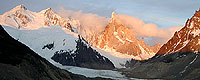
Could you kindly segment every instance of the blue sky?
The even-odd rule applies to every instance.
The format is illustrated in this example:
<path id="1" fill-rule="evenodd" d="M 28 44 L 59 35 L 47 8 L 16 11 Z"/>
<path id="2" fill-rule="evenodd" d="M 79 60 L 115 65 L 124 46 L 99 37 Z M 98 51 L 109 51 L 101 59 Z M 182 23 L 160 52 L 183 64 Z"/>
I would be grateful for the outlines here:
<path id="1" fill-rule="evenodd" d="M 97 14 L 100 16 L 109 18 L 109 16 L 110 18 L 113 11 L 114 11 L 118 14 L 122 14 L 135 17 L 138 18 L 146 23 L 151 23 L 155 24 L 161 29 L 166 29 L 166 30 L 173 27 L 174 26 L 183 26 L 188 18 L 191 18 L 195 12 L 195 10 L 199 10 L 200 6 L 200 0 L 1 0 L 0 7 L 0 14 L 2 14 L 18 5 L 23 4 L 30 10 L 33 11 L 38 12 L 47 8 L 51 8 L 55 11 L 59 11 L 61 7 L 67 9 L 67 10 L 71 10 L 76 12 L 81 10 L 84 13 L 90 13 Z M 156 43 L 157 43 L 158 39 L 160 41 L 163 41 L 159 43 L 163 43 L 169 39 L 171 37 L 167 37 L 162 39 L 154 38 L 158 36 L 153 36 L 153 39 L 152 37 L 146 39 L 144 39 L 149 41 L 150 45 Z M 170 32 L 172 33 L 165 33 L 165 37 L 167 35 L 171 35 L 175 32 Z M 160 34 L 162 34 L 157 29 L 159 35 Z M 147 34 L 149 33 L 148 31 Z"/>
<path id="2" fill-rule="evenodd" d="M 39 11 L 50 7 L 56 10 L 61 6 L 67 9 L 77 11 L 81 10 L 85 13 L 94 13 L 100 15 L 100 16 L 109 17 L 111 16 L 112 11 L 116 11 L 116 13 L 121 14 L 123 14 L 136 17 L 142 20 L 147 23 L 151 22 L 156 24 L 160 27 L 168 27 L 173 26 L 184 25 L 185 21 L 189 18 L 194 14 L 195 10 L 198 10 L 200 7 L 200 0 L 2 0 L 0 4 L 0 14 L 1 14 L 20 4 L 24 4 L 27 8 L 33 11 Z"/>

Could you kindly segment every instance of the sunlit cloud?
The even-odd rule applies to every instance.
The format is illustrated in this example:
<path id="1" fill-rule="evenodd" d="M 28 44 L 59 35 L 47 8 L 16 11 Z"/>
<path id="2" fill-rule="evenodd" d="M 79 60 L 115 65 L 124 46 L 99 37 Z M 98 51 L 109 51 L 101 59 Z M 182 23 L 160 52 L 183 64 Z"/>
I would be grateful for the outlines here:
<path id="1" fill-rule="evenodd" d="M 117 18 L 123 25 L 124 25 L 130 28 L 133 33 L 136 37 L 147 37 L 146 39 L 155 41 L 157 42 L 153 42 L 153 44 L 159 43 L 163 44 L 164 43 L 171 38 L 174 33 L 181 28 L 183 27 L 181 26 L 173 26 L 166 28 L 162 28 L 157 26 L 156 24 L 152 23 L 146 23 L 138 18 L 131 16 L 119 14 L 118 13 Z M 64 17 L 72 17 L 79 20 L 81 25 L 80 28 L 80 32 L 84 35 L 89 35 L 95 33 L 101 33 L 105 28 L 109 22 L 110 18 L 106 18 L 98 15 L 97 14 L 89 13 L 84 13 L 80 10 L 81 11 L 74 11 L 65 9 L 62 7 L 61 6 L 57 12 L 60 15 Z M 148 41 L 146 42 L 150 42 L 152 43 L 152 41 Z M 150 39 L 151 38 L 153 39 Z"/>
<path id="2" fill-rule="evenodd" d="M 73 17 L 75 19 L 79 20 L 79 21 L 81 25 L 79 29 L 80 29 L 81 34 L 85 35 L 89 35 L 94 33 L 98 33 L 102 32 L 105 28 L 105 27 L 109 22 L 109 18 L 107 18 L 100 16 L 96 14 L 90 13 L 84 13 L 80 10 L 81 11 L 77 11 L 67 10 L 62 7 L 61 6 L 57 12 L 57 13 L 63 17 Z"/>
<path id="3" fill-rule="evenodd" d="M 183 27 L 181 26 L 172 26 L 167 28 L 163 28 L 159 27 L 155 24 L 151 23 L 145 23 L 141 20 L 132 16 L 122 15 L 121 14 L 117 15 L 117 16 L 121 23 L 122 23 L 132 29 L 133 33 L 138 37 L 140 36 L 149 37 L 154 37 L 161 38 L 165 39 L 165 40 L 170 38 L 175 32 L 176 31 L 180 29 L 181 28 Z"/>

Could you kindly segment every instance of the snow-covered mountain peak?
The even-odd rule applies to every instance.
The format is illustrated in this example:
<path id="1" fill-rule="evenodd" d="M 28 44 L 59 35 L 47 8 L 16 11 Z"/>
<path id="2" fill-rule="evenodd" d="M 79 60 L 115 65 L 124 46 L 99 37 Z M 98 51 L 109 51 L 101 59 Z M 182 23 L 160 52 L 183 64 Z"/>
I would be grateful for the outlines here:
<path id="1" fill-rule="evenodd" d="M 32 12 L 27 9 L 24 5 L 19 5 L 9 11 L 4 13 L 3 15 L 0 15 L 0 24 L 8 26 L 10 26 L 20 29 L 23 25 L 23 28 L 27 27 L 29 22 L 33 21 L 33 16 Z"/>
<path id="2" fill-rule="evenodd" d="M 112 12 L 112 15 L 111 20 L 112 18 L 111 22 L 113 22 L 114 21 L 116 17 L 116 13 L 114 12 Z"/>
<path id="3" fill-rule="evenodd" d="M 52 9 L 53 8 L 48 8 L 42 11 L 47 11 L 45 12 L 49 11 L 53 12 Z"/>
<path id="4" fill-rule="evenodd" d="M 19 5 L 12 9 L 15 10 L 27 10 L 27 8 L 22 4 L 20 5 Z"/>
<path id="5" fill-rule="evenodd" d="M 116 13 L 114 12 L 112 12 L 112 17 L 113 19 L 116 15 Z"/>
<path id="6" fill-rule="evenodd" d="M 40 12 L 40 13 L 45 14 L 55 14 L 51 8 L 46 8 L 48 9 L 45 9 L 41 11 Z"/>
<path id="7" fill-rule="evenodd" d="M 0 15 L 0 24 L 7 26 L 12 26 L 14 28 L 29 30 L 38 29 L 44 27 L 54 26 L 58 25 L 62 27 L 62 28 L 66 28 L 72 32 L 76 32 L 78 31 L 74 29 L 80 26 L 80 25 L 78 20 L 68 18 L 64 18 L 58 15 L 50 8 L 48 8 L 39 12 L 34 12 L 30 11 L 23 5 L 19 5 L 9 11 L 4 13 L 3 15 Z"/>
<path id="8" fill-rule="evenodd" d="M 11 16 L 12 15 L 16 16 L 21 14 L 25 15 L 29 12 L 27 8 L 22 4 L 23 5 L 19 5 L 13 8 L 9 11 L 4 13 L 3 15 Z"/>
<path id="9" fill-rule="evenodd" d="M 121 21 L 119 20 L 118 15 L 114 12 L 112 12 L 111 20 L 110 23 L 116 25 L 122 25 Z"/>

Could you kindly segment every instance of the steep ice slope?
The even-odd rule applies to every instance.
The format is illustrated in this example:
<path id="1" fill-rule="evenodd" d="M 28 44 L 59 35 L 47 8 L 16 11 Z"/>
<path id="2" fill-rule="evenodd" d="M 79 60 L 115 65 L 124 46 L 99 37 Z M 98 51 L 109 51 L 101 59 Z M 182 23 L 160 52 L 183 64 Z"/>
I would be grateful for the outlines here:
<path id="1" fill-rule="evenodd" d="M 103 56 L 102 56 L 97 52 L 91 48 L 90 47 L 89 49 L 90 45 L 83 41 L 83 40 L 77 37 L 78 35 L 64 29 L 66 29 L 67 28 L 62 28 L 59 26 L 51 26 L 46 28 L 42 28 L 35 30 L 22 30 L 14 29 L 10 27 L 6 27 L 5 25 L 5 30 L 14 38 L 19 41 L 25 44 L 30 47 L 33 51 L 37 52 L 41 56 L 45 58 L 52 63 L 56 63 L 53 61 L 55 61 L 62 64 L 63 65 L 77 66 L 82 67 L 98 69 L 113 69 L 114 67 L 113 63 L 107 58 Z M 69 55 L 67 56 L 58 56 L 62 54 L 63 55 Z M 82 53 L 82 49 L 87 50 L 83 52 Z M 66 62 L 70 63 L 72 64 L 65 64 Z M 80 41 L 81 40 L 81 42 L 77 42 Z M 57 57 L 54 56 L 57 55 Z M 81 45 L 78 44 L 83 44 Z M 92 65 L 90 66 L 87 65 Z"/>
<path id="2" fill-rule="evenodd" d="M 84 75 L 84 76 L 80 76 L 72 77 L 72 79 L 84 79 L 91 80 L 89 79 L 91 78 L 100 79 L 100 80 L 104 78 L 108 78 L 120 80 L 128 80 L 128 78 L 127 78 L 119 72 L 110 70 L 97 70 L 84 68 L 71 66 L 64 66 L 51 60 L 47 60 L 49 61 L 53 61 L 50 63 L 52 63 L 56 66 L 62 69 L 69 70 L 67 71 L 74 73 L 72 74 L 70 73 L 70 76 L 68 77 L 75 75 L 75 74 Z M 43 49 L 43 45 L 42 44 L 44 39 L 40 39 L 37 37 L 35 37 L 39 34 L 39 31 L 36 30 L 32 31 L 28 30 L 22 30 L 12 29 L 14 28 L 4 26 L 2 29 L 6 29 L 9 34 L 12 34 L 12 37 L 19 36 L 16 38 L 14 38 L 19 40 L 17 41 L 21 41 L 24 42 L 22 40 L 26 39 L 27 42 L 32 44 L 27 45 L 30 47 L 34 46 L 34 44 L 40 44 L 42 45 L 37 47 L 39 48 L 36 48 L 37 46 L 31 49 L 35 51 L 34 52 L 38 51 L 38 53 L 41 49 L 42 54 L 38 54 L 41 55 L 43 56 L 41 57 L 46 57 L 46 59 L 50 59 L 48 57 L 48 55 L 43 55 L 44 54 L 48 54 L 52 52 L 53 52 L 53 49 L 59 49 L 58 46 L 53 46 L 55 47 L 50 50 L 49 52 L 48 49 L 49 48 L 45 48 L 44 51 L 48 51 L 49 53 L 44 53 L 42 47 Z M 43 34 L 45 31 L 47 34 L 48 30 L 54 29 L 58 30 L 61 28 L 58 26 L 56 27 L 49 27 L 48 29 L 44 28 L 41 30 L 40 31 L 44 31 L 40 33 Z M 4 75 L 6 75 L 12 76 L 8 74 L 10 73 L 10 72 L 7 74 L 4 72 L 1 73 Z M 31 39 L 38 38 L 39 42 L 33 40 Z M 27 68 L 21 67 L 20 68 L 20 69 L 24 69 L 19 71 L 23 71 Z M 54 45 L 59 44 L 56 40 L 54 43 Z M 53 35 L 53 33 L 50 33 L 52 31 L 49 31 L 49 35 Z M 22 77 L 23 79 L 23 76 L 20 76 L 12 75 L 18 77 Z M 27 34 L 25 35 L 18 36 L 21 35 L 19 34 Z M 31 35 L 34 38 L 29 39 L 30 38 Z M 63 71 L 61 71 L 62 75 L 64 74 Z M 101 78 L 94 78 L 96 77 L 103 77 Z M 49 36 L 46 40 L 50 39 Z M 61 46 L 60 48 L 62 48 L 67 49 Z M 53 71 L 57 70 L 58 69 L 53 69 Z M 7 77 L 10 79 L 13 77 Z M 11 67 L 6 67 L 6 69 L 9 68 Z M 32 33 L 38 33 L 38 34 L 34 34 Z M 41 37 L 45 37 L 47 36 L 43 36 Z M 8 50 L 12 50 L 11 48 Z M 31 59 L 33 58 L 29 58 L 27 59 Z M 31 65 L 28 65 L 25 67 L 29 66 Z M 91 77 L 89 78 L 85 78 L 87 77 Z M 29 35 L 29 37 L 28 39 L 28 35 Z M 74 36 L 72 35 L 71 35 L 72 37 Z M 35 55 L 35 54 L 36 53 L 32 54 Z M 37 58 L 36 61 L 38 61 Z M 41 60 L 44 61 L 44 59 Z M 25 64 L 21 65 L 24 66 L 24 65 Z M 27 38 L 24 38 L 25 37 L 27 37 Z M 66 41 L 68 40 L 67 38 Z M 70 46 L 73 47 L 75 46 Z M 30 67 L 33 68 L 35 67 Z M 60 71 L 59 68 L 58 70 Z M 67 76 L 69 75 L 68 73 Z M 62 77 L 65 79 L 63 76 Z M 69 34 L 68 36 L 70 36 Z M 65 37 L 67 37 L 66 35 Z M 67 47 L 66 45 L 65 47 Z M 21 46 L 20 48 L 22 48 Z M 17 47 L 16 49 L 18 49 Z M 1 57 L 3 57 L 2 55 Z M 40 66 L 42 66 L 41 64 Z M 23 75 L 22 73 L 21 75 Z M 86 77 L 84 77 L 85 75 Z M 42 76 L 41 78 L 43 78 Z M 12 57 L 12 54 L 11 55 Z M 55 73 L 56 75 L 56 72 Z M 4 77 L 5 79 L 5 76 Z"/>
<path id="3" fill-rule="evenodd" d="M 37 54 L 29 48 L 23 44 L 14 39 L 10 36 L 6 32 L 0 25 L 0 43 L 1 47 L 0 52 L 0 79 L 3 80 L 52 80 L 50 79 L 59 80 L 57 79 L 64 80 L 81 79 L 90 79 L 83 76 L 80 76 L 72 74 L 69 72 L 65 70 L 62 70 L 56 67 L 51 64 L 46 60 Z M 73 77 L 73 76 L 77 76 L 78 77 Z"/>
<path id="4" fill-rule="evenodd" d="M 76 49 L 76 44 L 75 40 L 77 40 L 77 38 L 73 36 L 77 34 L 71 35 L 73 34 L 66 34 L 63 29 L 59 27 L 61 26 L 53 26 L 45 28 L 41 28 L 36 30 L 20 30 L 5 26 L 2 27 L 15 39 L 27 45 L 28 46 L 37 53 L 41 53 L 39 55 L 45 58 L 50 61 L 52 60 L 50 59 L 56 51 L 67 49 L 74 50 Z M 48 44 L 52 44 L 54 45 L 50 48 L 43 48 L 43 47 Z"/>
<path id="5" fill-rule="evenodd" d="M 63 66 L 57 63 L 56 63 L 53 65 L 26 46 L 18 41 L 12 38 L 0 25 L 0 43 L 1 47 L 0 52 L 0 79 L 3 80 L 112 80 L 110 79 L 106 79 L 104 78 L 121 79 L 127 78 L 125 76 L 120 74 L 119 72 L 108 70 L 96 70 L 71 66 Z M 94 78 L 89 78 L 88 77 L 92 77 Z M 99 77 L 97 78 L 95 78 L 93 77 L 95 77 Z M 70 72 L 67 71 L 70 70 Z M 87 72 L 87 73 L 85 72 L 86 70 Z M 75 74 L 80 74 L 78 75 Z M 84 76 L 81 75 L 86 75 Z"/>
<path id="6" fill-rule="evenodd" d="M 5 25 L 3 26 L 8 26 L 10 27 L 4 27 L 9 33 L 13 37 L 21 42 L 22 42 L 27 45 L 41 56 L 45 58 L 51 62 L 55 61 L 62 64 L 62 65 L 66 65 L 84 67 L 90 68 L 107 69 L 113 69 L 114 67 L 113 63 L 109 61 L 110 60 L 105 57 L 100 55 L 97 51 L 93 50 L 87 42 L 82 38 L 78 37 L 78 33 L 77 28 L 80 25 L 78 21 L 71 18 L 63 18 L 58 15 L 49 8 L 40 12 L 34 12 L 30 11 L 22 5 L 20 5 L 7 12 L 2 15 L 0 15 L 1 19 L 0 20 L 0 24 Z M 69 55 L 67 56 L 58 56 L 60 55 Z M 66 62 L 70 62 L 70 64 L 65 64 Z M 105 63 L 105 66 L 98 66 L 100 65 L 104 65 Z M 91 65 L 94 64 L 93 66 L 89 66 L 87 65 Z M 53 59 L 54 61 L 51 60 Z M 83 59 L 82 61 L 80 60 Z"/>

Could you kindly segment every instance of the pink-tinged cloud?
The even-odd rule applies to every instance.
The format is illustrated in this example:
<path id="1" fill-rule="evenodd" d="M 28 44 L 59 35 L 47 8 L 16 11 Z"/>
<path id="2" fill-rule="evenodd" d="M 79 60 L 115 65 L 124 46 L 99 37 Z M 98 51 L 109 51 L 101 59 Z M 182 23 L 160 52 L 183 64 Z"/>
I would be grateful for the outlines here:
<path id="1" fill-rule="evenodd" d="M 67 10 L 61 7 L 57 12 L 58 12 L 58 14 L 64 17 L 72 17 L 74 19 L 80 20 L 79 21 L 81 25 L 80 28 L 77 29 L 80 29 L 81 34 L 86 35 L 95 34 L 93 33 L 98 33 L 102 32 L 105 28 L 105 26 L 109 23 L 109 19 L 104 17 L 102 17 L 96 14 L 88 13 L 86 14 L 81 11 L 77 11 Z"/>
<path id="2" fill-rule="evenodd" d="M 167 28 L 161 28 L 156 25 L 157 24 L 149 23 L 145 23 L 141 20 L 137 18 L 130 16 L 118 14 L 117 17 L 120 22 L 125 25 L 132 29 L 133 33 L 138 37 L 140 36 L 147 37 L 160 38 L 160 40 L 163 40 L 158 42 L 163 42 L 161 43 L 165 42 L 172 37 L 176 30 L 177 31 L 179 30 L 183 27 L 181 26 L 174 26 Z"/>
<path id="3" fill-rule="evenodd" d="M 149 23 L 145 23 L 141 20 L 135 17 L 131 16 L 118 14 L 117 17 L 118 20 L 124 25 L 130 28 L 137 38 L 138 37 L 142 36 L 143 37 L 153 38 L 154 39 L 150 39 L 158 42 L 162 44 L 164 43 L 171 38 L 173 34 L 181 28 L 183 27 L 181 26 L 174 26 L 167 28 L 161 28 L 156 25 L 157 24 Z M 81 33 L 84 35 L 88 35 L 96 33 L 100 33 L 100 32 L 104 31 L 104 30 L 106 26 L 110 21 L 111 19 L 100 16 L 96 14 L 88 13 L 84 13 L 81 11 L 77 11 L 67 10 L 61 7 L 57 12 L 60 15 L 64 17 L 71 17 L 75 19 L 79 20 L 80 24 L 81 24 L 80 29 L 79 27 Z M 151 42 L 153 41 L 148 41 Z M 155 44 L 157 43 L 152 43 Z"/>

